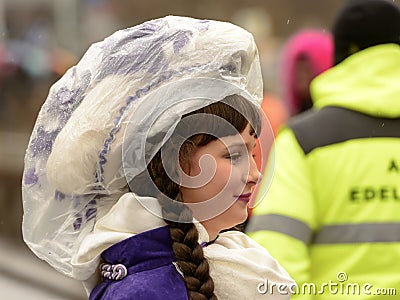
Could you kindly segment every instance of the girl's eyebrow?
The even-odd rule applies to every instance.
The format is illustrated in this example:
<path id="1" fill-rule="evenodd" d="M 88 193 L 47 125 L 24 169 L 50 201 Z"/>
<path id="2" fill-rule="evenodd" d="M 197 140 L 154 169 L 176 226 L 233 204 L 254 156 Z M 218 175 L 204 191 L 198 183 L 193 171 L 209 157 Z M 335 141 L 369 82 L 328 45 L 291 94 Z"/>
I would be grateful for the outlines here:
<path id="1" fill-rule="evenodd" d="M 241 147 L 242 147 L 246 146 L 246 148 L 249 148 L 251 145 L 250 141 L 249 143 L 247 143 L 238 142 L 236 143 L 226 145 L 226 148 Z M 257 145 L 255 142 L 253 145 L 253 147 L 254 149 Z"/>

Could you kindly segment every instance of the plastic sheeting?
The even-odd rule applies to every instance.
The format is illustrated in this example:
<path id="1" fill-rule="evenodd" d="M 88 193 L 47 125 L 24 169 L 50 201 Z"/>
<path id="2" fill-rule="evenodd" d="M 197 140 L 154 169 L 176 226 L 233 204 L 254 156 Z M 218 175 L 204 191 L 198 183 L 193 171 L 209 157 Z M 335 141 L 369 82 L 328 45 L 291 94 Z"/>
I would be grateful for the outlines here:
<path id="1" fill-rule="evenodd" d="M 40 111 L 26 152 L 22 191 L 24 208 L 23 231 L 24 240 L 34 253 L 64 274 L 74 277 L 71 263 L 71 259 L 85 236 L 92 231 L 96 220 L 105 214 L 128 189 L 127 182 L 146 168 L 147 156 L 151 157 L 161 146 L 161 142 L 143 147 L 153 135 L 163 131 L 167 135 L 182 115 L 232 94 L 241 94 L 254 103 L 260 103 L 262 98 L 262 80 L 257 49 L 251 34 L 230 23 L 181 17 L 170 16 L 150 21 L 134 27 L 118 31 L 103 41 L 92 45 L 77 65 L 68 70 L 64 76 L 53 85 L 45 102 Z M 123 146 L 128 138 L 130 147 L 126 148 L 131 158 L 127 166 L 122 165 Z"/>

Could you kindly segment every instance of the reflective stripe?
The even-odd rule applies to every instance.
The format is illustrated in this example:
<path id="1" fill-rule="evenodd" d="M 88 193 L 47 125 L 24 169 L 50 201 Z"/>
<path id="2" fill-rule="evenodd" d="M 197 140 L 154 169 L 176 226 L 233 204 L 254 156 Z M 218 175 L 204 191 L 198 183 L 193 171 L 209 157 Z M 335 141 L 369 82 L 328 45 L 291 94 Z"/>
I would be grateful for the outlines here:
<path id="1" fill-rule="evenodd" d="M 282 233 L 297 239 L 305 243 L 305 244 L 309 244 L 311 240 L 312 236 L 312 231 L 310 227 L 305 223 L 293 218 L 281 215 L 271 214 L 266 215 L 252 215 L 249 223 L 246 229 L 248 233 L 257 231 L 266 230 Z"/>
<path id="2" fill-rule="evenodd" d="M 266 215 L 253 215 L 246 229 L 248 233 L 265 230 L 282 233 L 302 241 L 306 244 L 338 244 L 361 243 L 396 242 L 400 242 L 400 223 L 374 223 L 352 224 L 330 225 L 324 226 L 313 236 L 311 228 L 305 223 L 293 218 L 281 215 L 271 214 Z"/>
<path id="3" fill-rule="evenodd" d="M 364 223 L 362 224 L 348 224 L 324 226 L 315 236 L 313 240 L 313 244 L 328 244 L 351 243 L 357 243 L 400 242 L 400 223 Z"/>

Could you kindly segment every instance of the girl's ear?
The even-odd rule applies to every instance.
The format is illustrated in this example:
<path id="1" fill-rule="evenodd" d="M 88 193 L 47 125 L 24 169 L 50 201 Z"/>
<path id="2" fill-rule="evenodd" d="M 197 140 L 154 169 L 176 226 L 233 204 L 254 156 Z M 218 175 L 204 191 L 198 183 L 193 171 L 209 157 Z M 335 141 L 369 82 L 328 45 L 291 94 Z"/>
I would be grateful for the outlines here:
<path id="1" fill-rule="evenodd" d="M 180 190 L 178 194 L 179 195 L 177 195 L 175 200 L 179 202 L 184 203 L 183 194 L 181 190 Z"/>
<path id="2" fill-rule="evenodd" d="M 191 174 L 192 165 L 193 161 L 192 162 L 193 155 L 195 152 L 195 148 L 193 144 L 189 141 L 183 144 L 182 144 L 181 148 L 179 152 L 179 162 L 180 166 L 179 171 L 180 183 L 182 182 L 182 178 L 186 176 L 190 176 Z M 182 174 L 183 171 L 186 174 Z"/>
<path id="3" fill-rule="evenodd" d="M 187 178 L 191 173 L 191 163 L 189 159 L 185 159 L 185 160 L 180 162 L 179 175 L 179 186 L 180 190 L 183 184 L 184 178 Z"/>

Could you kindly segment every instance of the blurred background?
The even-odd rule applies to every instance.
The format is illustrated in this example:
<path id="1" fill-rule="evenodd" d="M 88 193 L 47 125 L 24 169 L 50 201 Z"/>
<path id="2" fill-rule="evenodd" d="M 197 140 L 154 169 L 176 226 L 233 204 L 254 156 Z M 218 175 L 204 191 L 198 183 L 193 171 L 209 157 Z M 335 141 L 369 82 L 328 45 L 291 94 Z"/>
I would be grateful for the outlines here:
<path id="1" fill-rule="evenodd" d="M 299 30 L 312 27 L 328 31 L 336 11 L 345 0 L 304 0 L 300 1 L 286 0 L 113 0 L 0 0 L 0 288 L 3 299 L 85 299 L 86 297 L 81 284 L 56 272 L 33 255 L 23 243 L 21 232 L 22 208 L 20 183 L 22 175 L 24 153 L 38 112 L 47 95 L 50 86 L 70 67 L 76 63 L 91 44 L 104 38 L 116 30 L 136 25 L 144 21 L 168 15 L 183 15 L 199 18 L 229 21 L 245 28 L 254 34 L 259 49 L 263 73 L 265 92 L 279 97 L 280 91 L 279 70 L 282 48 L 286 40 Z"/>

